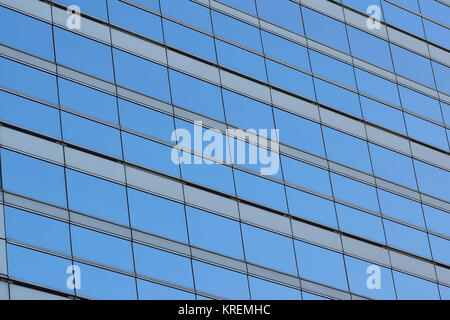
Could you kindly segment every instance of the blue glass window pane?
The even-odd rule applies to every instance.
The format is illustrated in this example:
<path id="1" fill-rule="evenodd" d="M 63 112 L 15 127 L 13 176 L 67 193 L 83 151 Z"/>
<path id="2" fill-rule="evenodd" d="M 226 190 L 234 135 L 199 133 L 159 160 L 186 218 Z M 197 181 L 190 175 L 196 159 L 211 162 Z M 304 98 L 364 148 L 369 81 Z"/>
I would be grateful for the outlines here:
<path id="1" fill-rule="evenodd" d="M 261 31 L 262 39 L 264 47 L 264 53 L 268 56 L 281 60 L 287 63 L 305 70 L 310 71 L 310 64 L 308 58 L 308 53 L 306 48 L 300 45 L 265 31 Z"/>
<path id="2" fill-rule="evenodd" d="M 178 255 L 138 244 L 134 244 L 134 252 L 136 268 L 136 272 L 145 276 L 171 283 L 190 288 L 193 288 L 193 282 L 191 264 L 189 259 Z"/>
<path id="3" fill-rule="evenodd" d="M 119 50 L 114 49 L 115 71 L 118 85 L 126 87 L 136 91 L 156 98 L 165 101 L 170 101 L 169 85 L 168 81 L 167 70 L 165 67 L 132 55 Z"/>
<path id="4" fill-rule="evenodd" d="M 226 114 L 227 122 L 239 128 L 246 130 L 251 128 L 256 130 L 263 129 L 274 129 L 272 112 L 271 107 L 267 105 L 227 90 L 223 90 L 223 96 Z"/>
<path id="5" fill-rule="evenodd" d="M 450 213 L 442 211 L 438 209 L 423 205 L 423 209 L 425 217 L 427 223 L 427 227 L 429 230 L 437 232 L 450 237 L 450 231 L 448 226 L 450 226 Z"/>
<path id="6" fill-rule="evenodd" d="M 398 300 L 439 300 L 439 295 L 438 290 L 436 284 L 428 281 L 411 276 L 397 271 L 393 271 L 394 279 L 396 288 L 397 296 Z"/>
<path id="7" fill-rule="evenodd" d="M 450 172 L 446 171 L 430 165 L 424 163 L 420 161 L 414 160 L 414 163 L 419 186 L 419 188 L 421 191 L 445 200 L 450 202 Z"/>
<path id="8" fill-rule="evenodd" d="M 381 7 L 380 2 L 379 0 L 341 0 L 343 4 L 347 5 L 360 11 L 367 14 L 367 8 L 372 5 L 376 5 L 380 7 Z"/>
<path id="9" fill-rule="evenodd" d="M 303 300 L 329 300 L 329 299 L 324 297 L 309 293 L 303 291 L 302 294 Z"/>
<path id="10" fill-rule="evenodd" d="M 344 201 L 355 204 L 361 207 L 377 212 L 379 212 L 378 201 L 376 192 L 375 188 L 351 179 L 346 178 L 342 176 L 331 173 L 332 184 L 335 197 Z"/>
<path id="11" fill-rule="evenodd" d="M 108 0 L 110 22 L 114 24 L 157 41 L 162 42 L 163 36 L 162 37 L 161 18 L 148 12 L 118 0 Z"/>
<path id="12" fill-rule="evenodd" d="M 347 38 L 346 29 L 344 24 L 338 21 L 321 14 L 317 12 L 304 7 L 302 7 L 302 12 L 305 23 L 305 32 L 306 36 L 317 41 L 344 52 L 349 52 L 349 48 Z"/>
<path id="13" fill-rule="evenodd" d="M 128 214 L 125 191 L 123 186 L 100 179 L 71 170 L 66 170 L 69 202 L 69 207 L 73 210 L 79 211 L 97 217 L 124 225 L 128 225 Z"/>
<path id="14" fill-rule="evenodd" d="M 412 52 L 401 48 L 395 45 L 391 44 L 391 50 L 394 62 L 395 69 L 396 73 L 397 73 L 411 79 L 424 84 L 429 87 L 434 88 L 434 81 L 430 63 L 429 59 L 423 57 L 416 54 Z M 411 68 L 412 65 L 415 68 Z"/>
<path id="15" fill-rule="evenodd" d="M 355 116 L 357 117 L 361 117 L 361 111 L 359 99 L 357 94 L 348 90 L 342 88 L 325 81 L 315 78 L 314 79 L 315 86 L 317 97 L 317 101 L 323 104 L 328 105 L 336 109 Z"/>
<path id="16" fill-rule="evenodd" d="M 197 261 L 193 261 L 194 277 L 195 277 L 196 289 L 203 292 L 212 294 L 219 297 L 242 300 L 249 299 L 249 295 L 247 277 L 243 274 L 231 271 L 204 263 Z"/>
<path id="17" fill-rule="evenodd" d="M 160 285 L 158 284 L 138 279 L 137 282 L 138 286 L 139 298 L 141 300 L 195 300 L 195 295 L 187 292 Z"/>
<path id="18" fill-rule="evenodd" d="M 211 24 L 209 9 L 194 2 L 189 0 L 160 0 L 161 10 L 163 14 L 177 19 L 204 30 L 210 32 L 212 31 Z"/>
<path id="19" fill-rule="evenodd" d="M 83 296 L 89 298 L 107 300 L 136 300 L 136 286 L 135 279 L 132 277 L 83 264 L 78 264 L 82 277 L 81 289 L 77 289 L 77 295 Z"/>
<path id="20" fill-rule="evenodd" d="M 350 233 L 381 243 L 385 243 L 384 231 L 381 218 L 349 207 L 338 204 L 336 204 L 337 215 L 338 215 L 339 226 L 341 230 Z"/>
<path id="21" fill-rule="evenodd" d="M 450 129 L 446 129 L 447 139 L 450 147 Z"/>
<path id="22" fill-rule="evenodd" d="M 220 0 L 220 2 L 221 2 L 238 9 L 253 15 L 256 15 L 255 1 L 253 0 Z"/>
<path id="23" fill-rule="evenodd" d="M 381 39 L 371 35 L 366 32 L 359 30 L 349 26 L 347 29 L 351 50 L 353 55 L 363 60 L 365 60 L 375 65 L 393 71 L 391 56 L 389 49 L 388 43 Z"/>
<path id="24" fill-rule="evenodd" d="M 205 186 L 231 194 L 235 195 L 235 190 L 232 171 L 231 167 L 214 162 L 210 164 L 205 162 L 205 160 L 195 155 L 193 157 L 192 163 L 188 164 L 182 163 L 181 167 L 183 179 L 185 179 L 201 185 Z M 215 177 L 212 180 L 211 177 Z"/>
<path id="25" fill-rule="evenodd" d="M 239 167 L 244 168 L 258 174 L 280 180 L 282 180 L 282 173 L 280 169 L 280 163 L 279 154 L 272 151 L 268 151 L 262 148 L 257 148 L 261 159 L 261 152 L 267 153 L 269 161 L 270 161 L 268 165 L 258 163 L 256 164 L 238 164 Z"/>
<path id="26" fill-rule="evenodd" d="M 243 223 L 242 229 L 246 258 L 248 262 L 263 266 L 290 274 L 297 275 L 292 239 L 287 237 L 244 224 Z"/>
<path id="27" fill-rule="evenodd" d="M 239 259 L 243 259 L 243 252 L 241 234 L 239 224 L 238 222 L 209 213 L 190 207 L 186 207 L 188 221 L 190 241 L 191 245 L 202 248 Z"/>
<path id="28" fill-rule="evenodd" d="M 329 57 L 312 50 L 310 50 L 310 55 L 312 70 L 315 74 L 322 76 L 336 82 L 338 82 L 348 87 L 356 89 L 356 85 L 354 73 L 352 66 Z"/>
<path id="29" fill-rule="evenodd" d="M 446 48 L 450 47 L 450 31 L 448 28 L 430 21 L 431 20 L 423 19 L 424 26 L 426 37 L 429 41 L 433 42 L 442 46 Z"/>
<path id="30" fill-rule="evenodd" d="M 257 202 L 283 211 L 287 211 L 284 188 L 283 185 L 265 179 L 239 170 L 234 170 L 237 191 L 237 195 L 242 198 Z"/>
<path id="31" fill-rule="evenodd" d="M 53 2 L 57 2 L 62 4 L 66 6 L 77 5 L 80 9 L 81 12 L 86 14 L 91 15 L 106 21 L 107 19 L 107 15 L 106 0 L 98 0 L 94 1 L 90 0 L 53 0 Z"/>
<path id="32" fill-rule="evenodd" d="M 66 285 L 68 275 L 66 272 L 67 268 L 73 263 L 69 260 L 27 249 L 15 245 L 7 244 L 8 264 L 8 272 L 10 277 L 24 281 L 47 287 L 72 294 L 74 294 L 73 290 L 69 290 Z"/>
<path id="33" fill-rule="evenodd" d="M 381 210 L 384 215 L 392 217 L 420 227 L 425 227 L 424 222 L 422 211 L 420 203 L 404 198 L 383 190 L 378 189 L 378 195 L 380 203 Z"/>
<path id="34" fill-rule="evenodd" d="M 331 188 L 330 184 L 329 175 L 327 171 L 325 170 L 285 156 L 280 157 L 282 160 L 284 175 L 286 181 L 297 185 L 304 188 L 321 193 L 325 195 L 331 196 Z"/>
<path id="35" fill-rule="evenodd" d="M 450 15 L 450 8 L 446 5 L 437 1 L 418 0 L 419 2 L 421 13 L 426 16 L 430 17 L 437 20 L 442 23 L 448 25 L 448 18 Z"/>
<path id="36" fill-rule="evenodd" d="M 419 7 L 418 1 L 416 0 L 395 0 L 395 2 L 405 7 L 417 12 L 420 12 Z M 354 0 L 357 1 L 361 1 L 359 0 Z M 367 0 L 370 1 L 372 0 Z"/>
<path id="37" fill-rule="evenodd" d="M 58 63 L 105 80 L 112 82 L 114 81 L 111 52 L 110 47 L 95 41 L 65 30 L 56 27 L 54 30 L 56 57 Z"/>
<path id="38" fill-rule="evenodd" d="M 181 204 L 152 195 L 129 188 L 128 190 L 128 194 L 131 222 L 132 227 L 140 230 L 167 238 L 182 242 L 187 242 L 187 234 L 184 208 Z"/>
<path id="39" fill-rule="evenodd" d="M 307 279 L 344 290 L 348 289 L 343 257 L 341 254 L 296 240 L 295 242 L 296 254 L 299 267 L 300 276 Z M 331 269 L 330 266 L 334 266 Z"/>
<path id="40" fill-rule="evenodd" d="M 446 129 L 447 139 L 450 147 L 450 129 Z"/>
<path id="41" fill-rule="evenodd" d="M 61 115 L 64 140 L 71 143 L 85 147 L 89 149 L 110 155 L 117 158 L 122 158 L 122 150 L 120 136 L 120 131 L 114 128 L 77 116 L 62 111 Z"/>
<path id="42" fill-rule="evenodd" d="M 143 138 L 130 134 L 124 132 L 122 136 L 124 149 L 124 157 L 126 161 L 129 161 L 148 168 L 174 176 L 179 177 L 180 173 L 178 164 L 171 161 L 172 148 L 168 146 Z"/>
<path id="43" fill-rule="evenodd" d="M 400 105 L 397 88 L 395 84 L 391 82 L 359 69 L 356 69 L 356 75 L 359 87 L 360 90 L 380 99 L 392 104 L 396 105 Z"/>
<path id="44" fill-rule="evenodd" d="M 0 91 L 0 105 L 2 106 L 0 109 L 0 120 L 37 132 L 60 139 L 61 135 L 60 123 L 58 110 L 30 100 L 2 91 Z"/>
<path id="45" fill-rule="evenodd" d="M 235 70 L 239 72 L 264 82 L 268 82 L 267 81 L 266 71 L 264 63 L 264 58 L 251 52 L 237 47 L 219 40 L 216 40 L 216 49 L 217 51 L 219 64 L 231 69 Z"/>
<path id="46" fill-rule="evenodd" d="M 163 19 L 164 32 L 166 44 L 177 48 L 210 61 L 216 62 L 216 53 L 213 38 L 207 35 L 190 28 L 181 25 L 165 19 Z"/>
<path id="47" fill-rule="evenodd" d="M 11 10 L 1 7 L 0 8 L 0 29 L 5 31 L 0 33 L 0 43 L 43 58 L 49 60 L 53 61 L 54 57 L 53 48 L 52 27 L 48 24 Z"/>
<path id="48" fill-rule="evenodd" d="M 154 11 L 159 12 L 160 10 L 159 4 L 159 0 L 128 0 L 128 1 Z"/>
<path id="49" fill-rule="evenodd" d="M 417 187 L 411 158 L 381 147 L 371 143 L 369 143 L 370 150 L 374 173 L 377 176 L 397 183 L 413 189 L 417 189 Z"/>
<path id="50" fill-rule="evenodd" d="M 377 265 L 347 256 L 345 256 L 346 267 L 347 271 L 350 289 L 353 292 L 373 299 L 388 300 L 395 300 L 396 296 L 393 284 L 391 270 Z M 379 268 L 380 272 L 380 276 L 379 280 L 380 288 L 369 289 L 368 285 L 367 285 L 370 280 L 369 277 L 377 275 L 372 272 L 368 268 L 371 266 L 375 266 Z"/>
<path id="51" fill-rule="evenodd" d="M 101 119 L 111 123 L 118 124 L 117 106 L 116 99 L 114 96 L 95 90 L 61 78 L 58 78 L 58 82 L 60 97 L 60 102 L 61 106 L 77 111 L 81 113 Z"/>
<path id="52" fill-rule="evenodd" d="M 280 142 L 320 156 L 324 156 L 324 150 L 321 130 L 320 125 L 316 123 L 275 108 L 274 111 L 276 126 L 280 131 Z"/>
<path id="53" fill-rule="evenodd" d="M 2 183 L 5 190 L 28 197 L 32 198 L 62 207 L 66 207 L 66 200 L 64 176 L 63 168 L 52 164 L 13 152 L 1 149 L 1 157 Z"/>
<path id="54" fill-rule="evenodd" d="M 389 245 L 400 248 L 400 249 L 415 253 L 424 257 L 431 258 L 429 245 L 428 243 L 427 234 L 421 231 L 387 220 L 385 220 L 384 223 L 386 234 L 387 241 Z"/>
<path id="55" fill-rule="evenodd" d="M 174 129 L 173 117 L 167 115 L 137 104 L 125 100 L 119 99 L 119 107 L 121 126 L 143 134 L 163 140 L 170 141 L 170 138 Z"/>
<path id="56" fill-rule="evenodd" d="M 187 149 L 194 151 L 200 154 L 207 153 L 203 148 L 207 146 L 207 144 L 201 143 L 194 143 L 193 139 L 204 137 L 208 133 L 207 128 L 197 122 L 196 124 L 175 118 L 176 129 L 182 129 L 186 130 L 185 135 L 190 134 L 187 136 L 181 136 L 181 134 L 177 134 L 177 140 L 182 146 L 186 146 Z M 217 141 L 219 141 L 221 146 L 227 146 L 227 139 L 225 135 L 215 130 L 213 135 L 210 130 L 209 132 L 214 139 L 217 137 Z M 226 150 L 223 150 L 223 154 L 211 152 L 209 155 L 216 159 L 220 160 L 225 161 L 227 153 Z M 189 144 L 183 145 L 183 139 L 190 141 L 190 147 Z"/>
<path id="57" fill-rule="evenodd" d="M 84 260 L 95 262 L 104 265 L 131 272 L 133 271 L 133 260 L 132 256 L 131 243 L 128 241 L 97 232 L 71 225 L 71 234 L 73 255 Z"/>
<path id="58" fill-rule="evenodd" d="M 422 23 L 420 16 L 414 14 L 398 7 L 383 0 L 383 11 L 387 22 L 400 28 L 404 30 L 424 38 L 424 33 Z"/>
<path id="59" fill-rule="evenodd" d="M 302 18 L 300 14 L 300 10 L 298 4 L 293 2 L 289 0 L 256 0 L 258 14 L 260 18 L 266 20 L 275 24 L 282 27 L 300 34 L 304 34 L 303 27 Z"/>
<path id="60" fill-rule="evenodd" d="M 282 176 L 280 168 L 280 161 L 278 149 L 267 150 L 274 144 L 269 143 L 267 148 L 260 147 L 250 143 L 234 138 L 229 138 L 230 150 L 234 150 L 232 154 L 236 165 L 240 168 L 244 168 L 258 174 L 265 176 L 269 176 L 281 180 Z M 243 156 L 241 150 L 245 150 L 245 155 Z M 271 138 L 275 138 L 276 134 L 272 134 Z M 256 139 L 251 138 L 256 144 Z M 258 143 L 262 144 L 261 138 Z"/>
<path id="61" fill-rule="evenodd" d="M 56 220 L 47 218 L 10 207 L 5 207 L 5 213 L 6 233 L 8 238 L 14 240 L 34 246 L 60 252 L 67 255 L 71 255 L 70 244 L 69 229 L 67 224 Z"/>
<path id="62" fill-rule="evenodd" d="M 388 106 L 371 99 L 361 96 L 360 97 L 361 105 L 364 118 L 369 121 L 386 128 L 406 135 L 406 131 L 402 111 Z"/>
<path id="63" fill-rule="evenodd" d="M 399 86 L 399 90 L 402 103 L 402 106 L 406 109 L 437 121 L 442 122 L 442 118 L 440 106 L 438 101 L 434 99 L 428 97 L 415 91 L 408 89 L 402 86 Z"/>
<path id="64" fill-rule="evenodd" d="M 270 83 L 281 88 L 299 95 L 303 96 L 312 100 L 315 100 L 315 96 L 313 87 L 312 78 L 311 76 L 304 73 L 283 65 L 267 59 L 266 61 L 267 65 L 267 70 Z"/>
<path id="65" fill-rule="evenodd" d="M 178 145 L 183 147 L 186 150 L 191 150 L 209 157 L 214 160 L 206 159 L 202 161 L 206 163 L 211 163 L 218 160 L 222 161 L 226 161 L 230 159 L 230 148 L 227 140 L 230 139 L 225 135 L 217 130 L 213 130 L 203 126 L 201 121 L 194 124 L 177 119 L 176 118 L 177 130 L 177 139 Z M 195 161 L 200 162 L 201 159 L 185 151 L 180 151 L 180 160 L 187 163 L 195 163 Z"/>
<path id="66" fill-rule="evenodd" d="M 323 127 L 323 131 L 327 154 L 329 159 L 357 169 L 366 172 L 370 173 L 372 172 L 368 150 L 366 141 L 362 140 L 327 127 Z"/>
<path id="67" fill-rule="evenodd" d="M 216 86 L 176 71 L 170 70 L 170 77 L 173 101 L 174 104 L 212 118 L 222 121 L 224 120 L 222 101 L 220 90 L 220 88 Z"/>
<path id="68" fill-rule="evenodd" d="M 416 117 L 409 114 L 405 114 L 406 125 L 408 129 L 408 133 L 410 137 L 420 140 L 437 147 L 446 150 L 450 149 L 449 148 L 446 133 L 444 128 L 422 119 Z"/>
<path id="69" fill-rule="evenodd" d="M 315 196 L 311 194 L 307 193 L 292 188 L 286 187 L 290 213 L 297 216 L 316 222 L 333 227 L 337 227 L 335 211 L 333 202 L 326 199 Z"/>
<path id="70" fill-rule="evenodd" d="M 256 51 L 262 52 L 261 39 L 259 29 L 250 25 L 215 11 L 212 11 L 212 18 L 214 29 L 215 35 L 222 37 L 245 47 L 252 49 Z"/>
<path id="71" fill-rule="evenodd" d="M 251 296 L 252 300 L 300 300 L 300 291 L 293 289 L 289 287 L 283 286 L 267 281 L 253 277 L 249 277 Z"/>
<path id="72" fill-rule="evenodd" d="M 432 61 L 432 65 L 433 67 L 436 84 L 438 90 L 447 94 L 450 94 L 450 68 L 441 64 Z"/>
<path id="73" fill-rule="evenodd" d="M 435 236 L 430 234 L 429 236 L 431 248 L 433 255 L 434 260 L 441 262 L 449 266 L 450 262 L 450 241 L 447 240 L 443 238 Z"/>
<path id="74" fill-rule="evenodd" d="M 54 104 L 58 104 L 56 81 L 56 77 L 52 75 L 7 59 L 0 57 L 0 76 L 0 85 L 49 102 Z"/>
<path id="75" fill-rule="evenodd" d="M 450 287 L 445 286 L 443 285 L 439 285 L 439 290 L 441 298 L 441 300 L 450 300 Z"/>

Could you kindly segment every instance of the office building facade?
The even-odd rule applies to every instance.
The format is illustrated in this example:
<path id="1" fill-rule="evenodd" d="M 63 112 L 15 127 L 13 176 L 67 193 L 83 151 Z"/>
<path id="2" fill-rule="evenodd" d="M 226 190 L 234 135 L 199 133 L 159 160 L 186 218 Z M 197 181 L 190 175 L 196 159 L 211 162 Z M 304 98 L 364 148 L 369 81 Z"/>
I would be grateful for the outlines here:
<path id="1" fill-rule="evenodd" d="M 450 299 L 450 3 L 446 0 L 338 0 L 0 0 L 0 156 L 1 178 L 0 219 L 0 299 L 290 299 L 294 300 L 331 299 Z"/>

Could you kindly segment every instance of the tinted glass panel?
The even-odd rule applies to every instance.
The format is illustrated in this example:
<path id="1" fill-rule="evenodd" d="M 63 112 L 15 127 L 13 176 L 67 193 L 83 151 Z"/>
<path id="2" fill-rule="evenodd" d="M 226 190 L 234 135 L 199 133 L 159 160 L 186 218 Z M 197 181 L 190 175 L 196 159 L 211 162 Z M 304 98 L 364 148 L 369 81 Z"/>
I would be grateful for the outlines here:
<path id="1" fill-rule="evenodd" d="M 239 223 L 233 220 L 222 217 L 196 209 L 187 206 L 187 213 L 190 239 L 190 243 L 195 246 L 226 255 L 240 259 L 243 259 L 243 254 L 241 234 Z"/>
<path id="2" fill-rule="evenodd" d="M 66 207 L 66 198 L 65 191 L 64 172 L 63 168 L 52 164 L 13 152 L 1 149 L 2 178 L 3 188 L 8 191 L 32 198 L 62 207 Z"/>
<path id="3" fill-rule="evenodd" d="M 5 213 L 6 233 L 8 238 L 35 246 L 63 253 L 69 255 L 71 254 L 70 247 L 70 242 L 68 225 L 62 222 L 37 215 L 10 207 L 5 207 Z"/>
<path id="4" fill-rule="evenodd" d="M 164 101 L 170 101 L 168 78 L 166 68 L 154 63 L 132 55 L 119 50 L 114 49 L 115 72 L 116 74 L 118 84 L 141 93 L 151 96 Z"/>
<path id="5" fill-rule="evenodd" d="M 193 261 L 194 274 L 196 285 L 196 289 L 200 291 L 209 293 L 219 297 L 223 297 L 231 299 L 249 299 L 249 295 L 247 279 L 245 275 L 197 261 Z"/>
<path id="6" fill-rule="evenodd" d="M 187 242 L 186 226 L 184 208 L 181 204 L 152 195 L 129 188 L 128 193 L 131 221 L 132 226 L 137 229 L 164 237 L 176 240 L 183 242 Z"/>
<path id="7" fill-rule="evenodd" d="M 344 267 L 344 261 L 341 254 L 318 247 L 299 241 L 295 241 L 296 254 L 299 267 L 300 276 L 323 284 L 332 286 L 340 289 L 347 290 L 347 284 L 346 275 Z M 331 269 L 330 266 L 334 266 Z"/>
<path id="8" fill-rule="evenodd" d="M 271 232 L 247 225 L 243 225 L 242 227 L 246 258 L 250 262 L 287 273 L 297 275 L 294 253 L 291 239 Z"/>
<path id="9" fill-rule="evenodd" d="M 9 244 L 7 245 L 8 261 L 8 268 L 9 276 L 13 278 L 54 289 L 72 294 L 74 294 L 73 290 L 69 290 L 66 285 L 67 276 L 66 269 L 73 263 L 69 260 L 42 253 L 14 245 Z"/>
<path id="10" fill-rule="evenodd" d="M 0 8 L 0 15 L 3 19 L 0 19 L 0 28 L 3 30 L 8 30 L 8 32 L 2 32 L 0 35 L 0 42 L 11 47 L 39 56 L 48 60 L 53 60 L 54 58 L 53 50 L 52 29 L 50 25 L 48 24 L 11 10 L 1 7 Z"/>
<path id="11" fill-rule="evenodd" d="M 431 282 L 408 275 L 397 271 L 393 271 L 394 278 L 395 282 L 397 295 L 398 299 L 403 300 L 439 300 L 439 296 L 436 284 Z"/>
<path id="12" fill-rule="evenodd" d="M 105 45 L 59 28 L 55 28 L 54 32 L 56 52 L 56 61 L 61 64 L 106 80 L 112 82 L 114 81 L 111 54 L 111 49 Z"/>
<path id="13" fill-rule="evenodd" d="M 134 253 L 137 273 L 153 278 L 186 287 L 191 288 L 193 287 L 193 282 L 191 264 L 189 259 L 174 254 L 138 244 L 134 244 Z"/>
<path id="14" fill-rule="evenodd" d="M 300 300 L 300 291 L 284 286 L 279 285 L 272 282 L 267 281 L 252 277 L 249 277 L 250 287 L 252 300 Z"/>
<path id="15" fill-rule="evenodd" d="M 123 270 L 132 272 L 134 270 L 132 257 L 131 242 L 97 232 L 75 226 L 71 226 L 71 235 L 73 251 L 74 256 L 84 260 L 91 261 L 110 266 Z M 108 248 L 113 249 L 115 250 L 108 250 Z"/>
<path id="16" fill-rule="evenodd" d="M 36 102 L 2 91 L 0 91 L 0 103 L 2 107 L 0 110 L 0 119 L 4 121 L 21 127 L 60 139 L 61 135 L 59 112 L 58 110 Z"/>
<path id="17" fill-rule="evenodd" d="M 350 257 L 345 256 L 346 267 L 348 275 L 350 290 L 355 293 L 375 299 L 389 300 L 396 299 L 391 270 L 374 264 Z M 375 280 L 376 276 L 379 280 Z M 373 280 L 370 278 L 373 277 Z"/>
<path id="18" fill-rule="evenodd" d="M 258 13 L 260 18 L 281 26 L 285 28 L 298 33 L 303 34 L 302 21 L 298 4 L 294 3 L 289 0 L 256 0 L 257 7 Z"/>
<path id="19" fill-rule="evenodd" d="M 125 190 L 123 186 L 71 170 L 67 170 L 67 180 L 69 203 L 69 207 L 74 210 L 98 217 L 102 219 L 108 220 L 122 224 L 128 225 L 128 213 Z"/>

